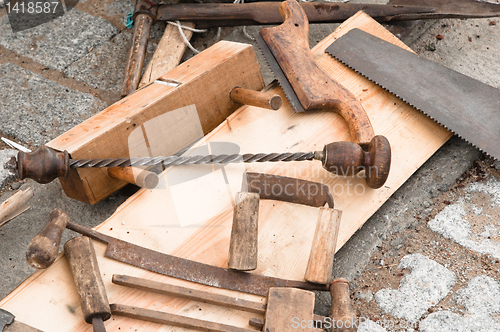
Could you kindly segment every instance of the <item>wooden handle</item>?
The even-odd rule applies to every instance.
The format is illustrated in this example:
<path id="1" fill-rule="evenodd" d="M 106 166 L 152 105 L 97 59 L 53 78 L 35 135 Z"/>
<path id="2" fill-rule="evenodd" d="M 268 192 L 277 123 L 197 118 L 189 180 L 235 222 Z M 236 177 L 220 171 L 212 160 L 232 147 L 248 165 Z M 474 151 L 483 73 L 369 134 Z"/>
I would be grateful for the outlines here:
<path id="1" fill-rule="evenodd" d="M 108 169 L 108 174 L 110 177 L 118 179 L 138 186 L 143 188 L 150 189 L 154 189 L 158 185 L 159 181 L 158 175 L 156 173 L 149 171 L 136 167 L 112 167 Z"/>
<path id="2" fill-rule="evenodd" d="M 69 170 L 69 156 L 68 151 L 60 152 L 46 146 L 42 146 L 35 149 L 33 152 L 27 153 L 20 151 L 18 154 L 18 177 L 21 179 L 29 178 L 34 180 L 39 183 L 44 184 L 48 183 L 59 177 L 67 177 Z"/>
<path id="3" fill-rule="evenodd" d="M 330 311 L 330 317 L 335 323 L 329 332 L 353 332 L 357 331 L 356 325 L 357 316 L 351 301 L 350 296 L 349 283 L 346 279 L 338 278 L 339 279 L 334 279 L 330 286 L 330 289 L 332 304 Z"/>
<path id="4" fill-rule="evenodd" d="M 377 134 L 369 143 L 365 151 L 360 145 L 350 142 L 336 142 L 328 144 L 324 147 L 321 158 L 322 163 L 324 168 L 331 173 L 346 176 L 353 176 L 361 171 L 365 171 L 365 179 L 368 186 L 374 189 L 380 188 L 386 181 L 389 175 L 391 160 L 391 150 L 389 141 L 383 136 Z"/>
<path id="5" fill-rule="evenodd" d="M 258 252 L 258 220 L 260 197 L 257 193 L 240 192 L 236 194 L 229 251 L 228 268 L 243 271 L 249 271 L 257 268 Z"/>
<path id="6" fill-rule="evenodd" d="M 44 269 L 48 267 L 53 263 L 59 252 L 59 247 L 62 235 L 70 218 L 66 213 L 58 209 L 54 209 L 49 216 L 49 221 L 35 237 L 31 241 L 28 246 L 26 254 L 26 259 L 30 266 L 39 269 Z"/>
<path id="7" fill-rule="evenodd" d="M 134 29 L 132 43 L 129 52 L 127 62 L 125 69 L 124 79 L 121 92 L 121 97 L 124 97 L 130 94 L 136 90 L 140 80 L 145 59 L 145 56 L 147 48 L 149 35 L 156 13 L 157 7 L 149 5 L 146 3 L 142 2 L 140 6 L 148 6 L 143 8 L 136 8 L 135 12 L 140 14 L 136 15 L 134 21 Z"/>
<path id="8" fill-rule="evenodd" d="M 368 144 L 375 135 L 370 121 L 364 109 L 354 95 L 338 83 L 330 78 L 316 63 L 310 50 L 308 39 L 309 35 L 309 26 L 306 14 L 299 4 L 294 0 L 287 0 L 280 5 L 280 12 L 284 20 L 282 25 L 271 28 L 265 28 L 260 31 L 261 35 L 285 74 L 301 104 L 306 111 L 321 110 L 329 110 L 339 113 L 345 120 L 349 127 L 352 140 L 359 144 Z"/>
<path id="9" fill-rule="evenodd" d="M 81 306 L 85 321 L 89 324 L 93 323 L 94 318 L 99 318 L 105 321 L 111 317 L 111 311 L 97 261 L 94 247 L 90 238 L 82 236 L 68 240 L 64 246 L 65 254 L 68 260 L 76 287 L 80 300 Z M 97 319 L 95 324 L 99 324 L 99 319 Z"/>
<path id="10" fill-rule="evenodd" d="M 333 262 L 342 212 L 341 211 L 323 207 L 319 209 L 318 221 L 315 232 L 310 255 L 305 275 L 305 280 L 312 283 L 327 284 L 331 282 Z"/>
<path id="11" fill-rule="evenodd" d="M 268 109 L 273 110 L 278 110 L 282 105 L 282 98 L 278 95 L 273 95 L 263 92 L 246 89 L 238 87 L 236 87 L 231 90 L 230 95 L 231 100 L 240 104 L 254 106 Z"/>

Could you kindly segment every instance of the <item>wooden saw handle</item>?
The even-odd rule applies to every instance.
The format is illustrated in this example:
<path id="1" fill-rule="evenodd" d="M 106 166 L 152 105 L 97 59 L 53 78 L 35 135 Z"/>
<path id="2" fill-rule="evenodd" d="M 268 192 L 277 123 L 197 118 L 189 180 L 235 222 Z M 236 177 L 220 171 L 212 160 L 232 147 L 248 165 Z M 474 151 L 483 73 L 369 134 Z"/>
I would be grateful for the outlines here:
<path id="1" fill-rule="evenodd" d="M 302 105 L 306 111 L 330 110 L 340 114 L 348 124 L 353 142 L 363 145 L 369 143 L 375 135 L 370 121 L 364 109 L 354 95 L 327 75 L 316 63 L 310 50 L 309 43 L 309 24 L 305 12 L 295 0 L 287 0 L 282 3 L 279 9 L 285 23 L 275 27 L 262 29 L 260 34 L 272 52 Z"/>

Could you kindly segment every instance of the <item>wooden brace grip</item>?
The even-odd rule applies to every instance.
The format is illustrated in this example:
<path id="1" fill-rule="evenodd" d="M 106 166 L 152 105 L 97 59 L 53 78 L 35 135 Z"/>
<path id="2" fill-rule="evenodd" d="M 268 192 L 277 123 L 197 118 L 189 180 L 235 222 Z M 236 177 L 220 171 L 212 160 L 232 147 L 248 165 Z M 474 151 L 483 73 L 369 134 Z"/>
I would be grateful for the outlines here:
<path id="1" fill-rule="evenodd" d="M 35 149 L 33 152 L 27 153 L 20 151 L 18 154 L 18 160 L 17 164 L 18 170 L 18 177 L 21 179 L 30 178 L 41 184 L 49 183 L 58 177 L 67 177 L 69 170 L 69 155 L 67 151 L 61 152 L 57 151 L 46 146 L 42 146 Z"/>
<path id="2" fill-rule="evenodd" d="M 261 35 L 285 74 L 301 104 L 306 111 L 323 110 L 329 110 L 340 114 L 348 124 L 353 142 L 360 144 L 368 144 L 375 135 L 370 121 L 363 107 L 353 94 L 328 76 L 316 63 L 310 50 L 309 43 L 309 26 L 306 14 L 299 4 L 294 0 L 287 0 L 280 5 L 280 12 L 284 20 L 284 24 L 271 28 L 265 28 L 260 31 Z"/>

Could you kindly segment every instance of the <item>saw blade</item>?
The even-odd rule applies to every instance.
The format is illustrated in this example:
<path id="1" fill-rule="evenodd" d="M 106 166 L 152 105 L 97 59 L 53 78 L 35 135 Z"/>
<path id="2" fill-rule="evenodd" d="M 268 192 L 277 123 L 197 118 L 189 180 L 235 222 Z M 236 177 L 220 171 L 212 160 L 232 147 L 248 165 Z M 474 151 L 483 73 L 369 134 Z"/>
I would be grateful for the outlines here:
<path id="1" fill-rule="evenodd" d="M 306 112 L 299 100 L 287 78 L 271 51 L 262 37 L 258 31 L 254 36 L 257 43 L 264 57 L 272 71 L 276 77 L 290 104 L 295 112 Z"/>
<path id="2" fill-rule="evenodd" d="M 330 45 L 325 51 L 357 72 L 422 112 L 437 122 L 496 159 L 500 160 L 500 90 L 426 59 L 358 29 L 353 29 Z"/>

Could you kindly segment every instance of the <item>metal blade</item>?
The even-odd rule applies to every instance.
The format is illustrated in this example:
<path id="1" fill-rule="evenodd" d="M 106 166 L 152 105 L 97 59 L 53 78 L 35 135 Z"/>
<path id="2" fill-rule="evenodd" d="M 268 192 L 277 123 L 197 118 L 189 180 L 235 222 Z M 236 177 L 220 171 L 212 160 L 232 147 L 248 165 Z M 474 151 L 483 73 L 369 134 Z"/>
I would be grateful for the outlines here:
<path id="1" fill-rule="evenodd" d="M 473 0 L 390 0 L 387 5 L 402 6 L 432 6 L 436 8 L 434 12 L 422 13 L 415 15 L 410 14 L 404 15 L 405 19 L 412 17 L 417 19 L 450 18 L 480 18 L 495 17 L 500 15 L 500 3 L 496 3 L 491 1 Z"/>
<path id="2" fill-rule="evenodd" d="M 273 277 L 243 272 L 235 271 L 190 260 L 166 254 L 123 241 L 71 222 L 67 222 L 66 228 L 95 240 L 108 244 L 105 256 L 114 259 L 118 261 L 168 276 L 210 286 L 243 292 L 257 295 L 266 296 L 270 287 L 293 287 L 307 290 L 328 291 L 329 285 L 314 284 L 300 281 L 282 279 Z"/>
<path id="3" fill-rule="evenodd" d="M 256 41 L 270 68 L 277 78 L 278 82 L 285 94 L 290 104 L 295 112 L 305 112 L 305 110 L 301 104 L 298 98 L 276 59 L 269 48 L 266 43 L 261 36 L 259 32 L 254 35 Z"/>
<path id="4" fill-rule="evenodd" d="M 490 86 L 419 56 L 383 40 L 357 29 L 353 29 L 330 45 L 325 51 L 354 70 L 419 110 L 496 159 L 500 159 L 500 91 Z"/>

